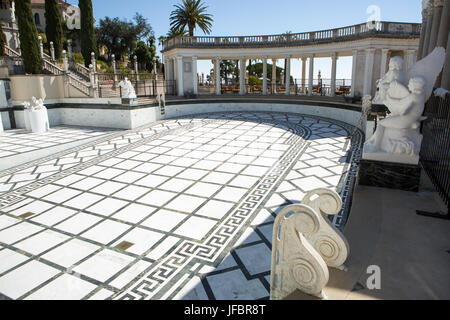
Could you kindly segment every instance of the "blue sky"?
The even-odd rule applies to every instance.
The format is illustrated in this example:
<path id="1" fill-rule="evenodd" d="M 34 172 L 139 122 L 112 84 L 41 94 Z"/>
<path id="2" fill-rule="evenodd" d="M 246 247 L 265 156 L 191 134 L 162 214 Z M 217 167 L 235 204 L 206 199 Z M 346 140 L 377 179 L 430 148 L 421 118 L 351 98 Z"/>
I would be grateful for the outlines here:
<path id="1" fill-rule="evenodd" d="M 215 18 L 211 35 L 225 36 L 230 35 L 248 35 L 277 34 L 289 31 L 294 33 L 320 30 L 362 23 L 367 21 L 376 11 L 366 12 L 370 6 L 378 6 L 381 20 L 386 21 L 409 22 L 421 23 L 421 0 L 308 0 L 205 0 L 208 10 Z M 94 15 L 97 21 L 106 16 L 131 19 L 137 11 L 145 16 L 150 23 L 157 37 L 166 34 L 169 28 L 169 17 L 174 5 L 181 2 L 181 0 L 93 0 L 94 10 Z M 351 70 L 349 71 L 348 58 L 341 58 L 338 63 L 338 77 L 351 78 Z M 332 65 L 326 58 L 317 62 L 317 70 L 322 69 L 322 75 L 326 78 Z M 292 67 L 294 76 L 299 77 L 301 63 L 293 60 Z M 210 67 L 208 62 L 199 62 L 199 72 L 206 72 Z M 68 0 L 69 3 L 78 4 L 78 0 Z M 200 31 L 196 30 L 196 35 L 203 35 Z"/>

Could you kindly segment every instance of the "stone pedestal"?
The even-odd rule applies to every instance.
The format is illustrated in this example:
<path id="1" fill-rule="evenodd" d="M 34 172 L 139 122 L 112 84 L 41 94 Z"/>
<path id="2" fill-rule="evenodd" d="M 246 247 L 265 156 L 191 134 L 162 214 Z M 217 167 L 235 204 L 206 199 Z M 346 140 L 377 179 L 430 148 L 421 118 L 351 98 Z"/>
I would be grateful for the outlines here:
<path id="1" fill-rule="evenodd" d="M 414 192 L 418 192 L 419 188 L 421 173 L 421 169 L 420 165 L 403 164 L 397 163 L 368 160 L 360 160 L 358 182 L 360 185 L 377 187 Z"/>
<path id="2" fill-rule="evenodd" d="M 138 105 L 138 99 L 136 98 L 122 98 L 122 104 L 127 105 Z"/>

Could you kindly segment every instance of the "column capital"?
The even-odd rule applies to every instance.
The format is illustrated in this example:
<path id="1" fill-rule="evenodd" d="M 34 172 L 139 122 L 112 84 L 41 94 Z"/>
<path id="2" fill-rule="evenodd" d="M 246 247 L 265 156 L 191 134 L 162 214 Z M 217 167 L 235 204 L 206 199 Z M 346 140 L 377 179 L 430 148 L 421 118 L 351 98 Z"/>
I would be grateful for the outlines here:
<path id="1" fill-rule="evenodd" d="M 192 56 L 192 60 L 197 60 L 199 58 L 196 56 Z"/>
<path id="2" fill-rule="evenodd" d="M 222 57 L 216 56 L 215 58 L 216 60 L 221 61 L 222 59 Z"/>
<path id="3" fill-rule="evenodd" d="M 441 0 L 434 0 L 433 6 L 436 7 L 443 7 L 444 3 L 443 2 L 445 1 Z"/>
<path id="4" fill-rule="evenodd" d="M 183 58 L 183 56 L 177 56 L 176 59 L 178 60 L 182 60 Z"/>
<path id="5" fill-rule="evenodd" d="M 291 57 L 291 55 L 286 55 L 286 59 L 290 59 Z"/>
<path id="6" fill-rule="evenodd" d="M 331 58 L 334 59 L 336 59 L 337 61 L 338 57 L 338 53 L 336 52 L 332 52 L 331 54 Z"/>
<path id="7" fill-rule="evenodd" d="M 365 50 L 367 54 L 371 54 L 375 53 L 376 49 L 377 48 L 369 48 L 365 49 Z"/>
<path id="8" fill-rule="evenodd" d="M 263 60 L 267 60 L 269 58 L 267 56 L 263 56 L 262 58 Z"/>
<path id="9" fill-rule="evenodd" d="M 314 58 L 315 56 L 315 54 L 313 53 L 309 54 L 308 55 L 309 58 Z"/>
<path id="10" fill-rule="evenodd" d="M 383 48 L 382 51 L 383 54 L 386 54 L 391 50 L 387 48 Z"/>

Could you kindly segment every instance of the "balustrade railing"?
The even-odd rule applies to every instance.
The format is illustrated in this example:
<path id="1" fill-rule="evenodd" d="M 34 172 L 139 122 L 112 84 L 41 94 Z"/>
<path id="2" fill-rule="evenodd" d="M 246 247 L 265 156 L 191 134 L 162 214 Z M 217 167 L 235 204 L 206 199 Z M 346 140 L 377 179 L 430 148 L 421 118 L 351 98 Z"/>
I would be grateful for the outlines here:
<path id="1" fill-rule="evenodd" d="M 163 42 L 163 50 L 167 50 L 179 47 L 208 47 L 212 46 L 231 47 L 239 47 L 256 45 L 261 46 L 276 46 L 281 44 L 285 45 L 308 44 L 308 42 L 321 41 L 338 41 L 340 38 L 345 41 L 349 37 L 365 36 L 370 34 L 389 35 L 401 35 L 420 36 L 421 25 L 412 23 L 380 22 L 369 22 L 362 24 L 327 30 L 290 34 L 250 36 L 210 37 L 203 36 L 197 37 L 178 37 L 167 40 Z"/>

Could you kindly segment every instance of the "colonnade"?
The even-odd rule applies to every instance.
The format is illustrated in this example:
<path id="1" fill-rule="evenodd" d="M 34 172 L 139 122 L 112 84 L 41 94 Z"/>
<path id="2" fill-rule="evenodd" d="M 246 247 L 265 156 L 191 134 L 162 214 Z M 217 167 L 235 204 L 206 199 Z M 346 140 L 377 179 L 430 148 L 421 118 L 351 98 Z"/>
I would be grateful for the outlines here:
<path id="1" fill-rule="evenodd" d="M 450 0 L 422 0 L 422 29 L 417 57 L 419 60 L 425 57 L 437 47 L 441 47 L 446 48 L 446 60 L 443 71 L 437 81 L 436 87 L 441 87 L 450 90 L 450 10 Z"/>
<path id="2" fill-rule="evenodd" d="M 393 50 L 386 48 L 369 48 L 360 50 L 356 49 L 352 50 L 352 84 L 350 94 L 352 96 L 374 95 L 375 85 L 376 80 L 382 78 L 387 71 L 390 58 L 396 55 L 402 55 L 405 62 L 405 70 L 416 62 L 417 49 Z M 276 57 L 262 56 L 257 60 L 262 60 L 263 70 L 261 95 L 268 95 L 268 62 L 272 61 L 272 84 L 276 83 L 277 60 L 285 58 L 286 62 L 286 69 L 283 77 L 284 95 L 292 95 L 291 70 L 291 59 L 301 59 L 302 63 L 301 78 L 301 87 L 307 90 L 307 95 L 313 95 L 315 63 L 318 54 L 310 53 L 299 56 L 287 55 L 283 57 Z M 198 94 L 198 83 L 197 64 L 199 57 L 177 56 L 175 57 L 166 57 L 166 79 L 176 81 L 178 95 L 182 96 L 189 91 L 196 95 Z M 213 60 L 214 68 L 214 91 L 216 95 L 221 95 L 222 87 L 222 81 L 220 73 L 220 63 L 224 60 L 238 60 L 240 79 L 245 79 L 248 57 L 234 57 L 216 56 L 207 60 Z M 330 96 L 334 96 L 336 91 L 337 67 L 339 57 L 349 56 L 348 52 L 332 52 L 327 55 L 331 60 L 331 75 Z M 243 95 L 247 94 L 245 81 L 240 81 L 239 94 Z M 322 53 L 320 57 L 327 56 Z"/>

